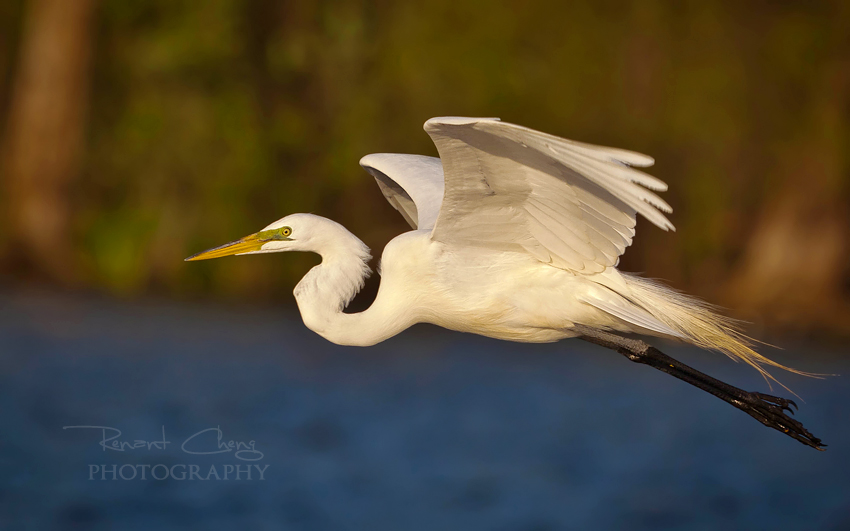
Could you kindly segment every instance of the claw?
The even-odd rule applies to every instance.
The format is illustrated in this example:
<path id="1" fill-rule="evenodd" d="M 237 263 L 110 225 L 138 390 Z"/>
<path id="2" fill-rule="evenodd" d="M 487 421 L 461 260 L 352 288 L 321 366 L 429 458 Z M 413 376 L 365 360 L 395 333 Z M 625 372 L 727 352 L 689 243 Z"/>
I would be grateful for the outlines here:
<path id="1" fill-rule="evenodd" d="M 820 439 L 814 436 L 798 421 L 787 415 L 786 411 L 793 416 L 794 412 L 789 406 L 797 407 L 793 401 L 760 393 L 743 393 L 750 396 L 745 407 L 737 406 L 737 400 L 727 400 L 731 403 L 748 413 L 767 426 L 776 429 L 802 443 L 818 450 L 823 451 L 826 445 L 822 443 Z"/>
<path id="2" fill-rule="evenodd" d="M 786 404 L 781 404 L 779 405 L 781 413 L 782 411 L 783 416 L 786 411 L 792 415 L 794 414 L 794 411 Z"/>

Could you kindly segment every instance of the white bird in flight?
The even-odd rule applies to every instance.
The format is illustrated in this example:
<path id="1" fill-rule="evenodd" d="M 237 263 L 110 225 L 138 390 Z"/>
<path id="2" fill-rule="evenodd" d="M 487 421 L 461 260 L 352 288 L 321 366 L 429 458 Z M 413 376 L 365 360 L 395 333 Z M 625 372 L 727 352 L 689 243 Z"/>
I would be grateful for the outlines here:
<path id="1" fill-rule="evenodd" d="M 391 337 L 417 323 L 430 323 L 446 328 L 510 341 L 539 343 L 577 337 L 617 351 L 633 361 L 647 364 L 708 392 L 816 450 L 826 446 L 789 415 L 792 400 L 742 390 L 712 378 L 664 354 L 648 344 L 619 334 L 639 334 L 671 339 L 720 352 L 750 364 L 769 377 L 762 365 L 787 368 L 756 353 L 731 320 L 714 313 L 709 305 L 660 284 L 616 269 L 620 257 L 633 240 L 637 213 L 665 231 L 675 228 L 664 215 L 673 209 L 654 192 L 667 190 L 666 183 L 636 169 L 653 165 L 652 157 L 625 150 L 579 143 L 492 118 L 441 117 L 428 120 L 423 127 L 435 143 L 440 157 L 398 154 L 370 154 L 359 162 L 377 181 L 382 193 L 414 229 L 391 240 L 384 249 L 379 268 L 381 282 L 375 302 L 365 311 L 351 314 L 342 312 L 370 275 L 370 248 L 340 224 L 312 214 L 291 214 L 251 235 L 189 257 L 187 261 L 235 255 L 297 251 L 318 253 L 322 259 L 297 285 L 293 292 L 306 327 L 339 345 L 370 346 Z"/>

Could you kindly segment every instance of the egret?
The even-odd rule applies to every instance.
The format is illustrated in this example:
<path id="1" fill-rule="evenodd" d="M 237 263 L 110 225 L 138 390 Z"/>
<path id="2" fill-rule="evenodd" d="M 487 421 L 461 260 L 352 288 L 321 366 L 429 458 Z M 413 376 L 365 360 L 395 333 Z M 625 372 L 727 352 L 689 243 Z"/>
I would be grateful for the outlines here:
<path id="1" fill-rule="evenodd" d="M 361 158 L 360 165 L 375 178 L 384 196 L 413 228 L 387 243 L 378 269 L 382 279 L 376 299 L 368 309 L 359 313 L 343 313 L 370 273 L 370 248 L 340 224 L 312 214 L 291 214 L 251 235 L 189 257 L 189 261 L 237 255 L 298 251 L 318 253 L 322 260 L 295 286 L 294 295 L 305 326 L 328 340 L 339 345 L 371 346 L 421 322 L 504 340 L 537 343 L 576 337 L 619 352 L 630 360 L 653 367 L 708 392 L 800 442 L 820 450 L 825 445 L 791 416 L 792 400 L 736 388 L 685 365 L 644 342 L 621 334 L 635 334 L 670 339 L 723 353 L 751 365 L 769 378 L 765 365 L 793 371 L 753 351 L 752 341 L 740 332 L 733 321 L 716 313 L 710 305 L 659 283 L 616 270 L 621 255 L 633 240 L 637 213 L 665 231 L 675 229 L 665 215 L 673 209 L 655 193 L 667 190 L 665 182 L 633 168 L 651 166 L 655 161 L 649 156 L 626 150 L 579 143 L 492 118 L 441 117 L 428 120 L 423 127 L 435 144 L 440 158 L 405 154 L 372 154 Z"/>

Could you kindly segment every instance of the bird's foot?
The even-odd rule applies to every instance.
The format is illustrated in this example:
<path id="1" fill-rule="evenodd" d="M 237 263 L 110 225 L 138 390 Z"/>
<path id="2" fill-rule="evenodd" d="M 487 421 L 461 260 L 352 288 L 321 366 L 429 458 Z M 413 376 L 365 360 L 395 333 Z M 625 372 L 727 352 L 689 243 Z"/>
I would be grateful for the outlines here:
<path id="1" fill-rule="evenodd" d="M 811 434 L 800 422 L 790 417 L 787 413 L 794 414 L 792 407 L 797 408 L 796 404 L 791 400 L 762 393 L 741 391 L 739 396 L 729 401 L 735 406 L 748 414 L 766 426 L 776 429 L 804 444 L 818 450 L 823 451 L 827 445 L 822 443 L 820 439 Z"/>
<path id="2" fill-rule="evenodd" d="M 632 361 L 647 364 L 704 390 L 750 415 L 764 425 L 777 430 L 812 448 L 823 451 L 826 445 L 818 438 L 813 435 L 798 421 L 791 417 L 786 413 L 794 414 L 792 407 L 798 407 L 792 400 L 756 392 L 749 392 L 713 378 L 669 357 L 653 347 L 649 346 L 642 351 L 632 352 L 637 358 Z"/>
<path id="3" fill-rule="evenodd" d="M 785 412 L 793 414 L 792 406 L 796 408 L 796 404 L 790 400 L 762 393 L 746 391 L 711 377 L 668 356 L 657 349 L 641 341 L 625 338 L 606 332 L 584 327 L 579 327 L 582 339 L 617 351 L 631 361 L 647 365 L 701 389 L 745 412 L 764 425 L 777 430 L 812 448 L 822 451 L 827 447 L 820 439 L 814 436 L 798 421 L 788 416 Z"/>

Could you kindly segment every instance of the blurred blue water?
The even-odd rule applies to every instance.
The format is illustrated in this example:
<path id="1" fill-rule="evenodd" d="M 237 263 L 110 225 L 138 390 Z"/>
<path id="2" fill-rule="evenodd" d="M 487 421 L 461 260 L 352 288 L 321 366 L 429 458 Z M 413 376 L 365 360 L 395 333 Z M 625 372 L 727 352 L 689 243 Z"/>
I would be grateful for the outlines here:
<path id="1" fill-rule="evenodd" d="M 850 529 L 850 436 L 846 377 L 819 381 L 786 375 L 784 380 L 806 400 L 797 416 L 830 446 L 826 453 L 806 448 L 703 392 L 610 352 L 575 340 L 547 346 L 504 343 L 422 326 L 371 349 L 338 348 L 307 331 L 292 311 L 157 304 L 131 304 L 39 294 L 0 294 L 0 420 L 0 467 L 0 528 L 5 529 L 366 529 L 370 530 L 739 529 Z M 198 465 L 202 471 L 242 463 L 231 454 L 189 455 L 179 446 L 190 434 L 220 426 L 225 440 L 254 441 L 266 468 L 264 479 L 240 480 L 117 479 L 90 472 L 89 465 Z M 717 355 L 666 345 L 666 352 L 719 378 L 753 391 L 767 388 L 754 371 Z M 773 351 L 775 357 L 810 371 L 850 373 L 850 360 L 830 352 Z M 123 440 L 156 440 L 165 426 L 167 449 L 103 451 L 100 430 L 62 429 L 70 425 L 102 425 L 121 429 Z"/>

